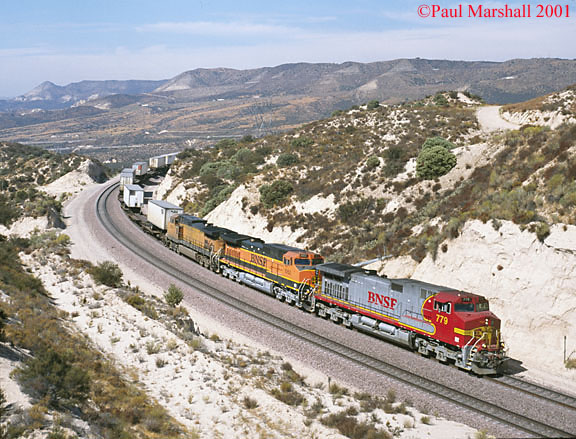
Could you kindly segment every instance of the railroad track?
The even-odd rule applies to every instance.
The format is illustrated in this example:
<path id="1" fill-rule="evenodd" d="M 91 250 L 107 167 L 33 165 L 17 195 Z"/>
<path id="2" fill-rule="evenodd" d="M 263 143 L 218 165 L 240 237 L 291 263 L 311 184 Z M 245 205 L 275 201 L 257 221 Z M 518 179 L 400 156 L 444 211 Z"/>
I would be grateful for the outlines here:
<path id="1" fill-rule="evenodd" d="M 219 290 L 198 279 L 192 277 L 182 271 L 159 259 L 145 247 L 132 241 L 130 237 L 117 228 L 110 218 L 106 206 L 109 197 L 119 184 L 115 183 L 104 190 L 97 199 L 96 215 L 106 230 L 118 241 L 135 254 L 156 268 L 178 279 L 183 283 L 206 295 L 228 306 L 321 349 L 338 355 L 363 367 L 368 368 L 412 388 L 428 393 L 439 399 L 445 400 L 509 427 L 535 437 L 573 438 L 576 434 L 567 432 L 491 403 L 480 399 L 395 366 L 315 333 L 270 314 Z"/>
<path id="2" fill-rule="evenodd" d="M 571 396 L 564 393 L 560 392 L 529 382 L 525 380 L 508 375 L 495 378 L 490 378 L 494 381 L 499 384 L 533 396 L 537 398 L 543 399 L 561 406 L 576 411 L 576 397 Z"/>

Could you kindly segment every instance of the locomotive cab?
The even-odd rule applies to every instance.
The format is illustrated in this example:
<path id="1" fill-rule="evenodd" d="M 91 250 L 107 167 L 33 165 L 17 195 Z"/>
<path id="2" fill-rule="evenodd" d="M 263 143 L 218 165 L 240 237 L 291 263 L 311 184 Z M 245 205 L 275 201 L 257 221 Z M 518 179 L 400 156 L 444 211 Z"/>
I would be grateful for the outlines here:
<path id="1" fill-rule="evenodd" d="M 445 343 L 460 348 L 461 354 L 456 364 L 460 367 L 465 368 L 471 367 L 476 372 L 494 369 L 494 365 L 501 363 L 504 357 L 504 347 L 500 337 L 500 320 L 490 311 L 488 302 L 484 297 L 474 294 L 455 291 L 444 291 L 428 299 L 423 309 L 432 322 L 436 327 L 436 337 Z"/>

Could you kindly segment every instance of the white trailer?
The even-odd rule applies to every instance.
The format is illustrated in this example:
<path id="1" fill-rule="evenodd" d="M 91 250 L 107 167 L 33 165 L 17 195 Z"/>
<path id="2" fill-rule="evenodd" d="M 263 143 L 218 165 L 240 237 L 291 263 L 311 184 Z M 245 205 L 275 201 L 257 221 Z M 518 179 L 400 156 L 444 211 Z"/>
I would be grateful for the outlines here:
<path id="1" fill-rule="evenodd" d="M 136 176 L 140 176 L 146 174 L 148 171 L 148 162 L 135 162 L 132 167 L 134 169 L 135 173 Z"/>
<path id="2" fill-rule="evenodd" d="M 144 190 L 141 186 L 137 185 L 129 184 L 125 184 L 123 190 L 123 198 L 124 204 L 128 207 L 132 208 L 137 207 L 141 207 L 144 202 Z"/>
<path id="3" fill-rule="evenodd" d="M 177 214 L 183 214 L 183 208 L 177 206 L 162 200 L 150 200 L 148 204 L 147 218 L 150 223 L 159 229 L 163 230 L 167 230 L 167 225 L 171 216 Z"/>
<path id="4" fill-rule="evenodd" d="M 120 190 L 122 190 L 125 184 L 133 184 L 134 180 L 134 169 L 130 168 L 126 168 L 121 171 L 120 178 Z"/>
<path id="5" fill-rule="evenodd" d="M 159 155 L 161 156 L 157 156 L 149 158 L 149 166 L 152 170 L 153 169 L 161 168 L 166 166 L 166 156 L 164 155 Z"/>
<path id="6" fill-rule="evenodd" d="M 177 156 L 180 153 L 170 153 L 172 154 L 168 154 L 164 157 L 166 157 L 166 165 L 170 165 L 171 164 L 176 160 Z"/>

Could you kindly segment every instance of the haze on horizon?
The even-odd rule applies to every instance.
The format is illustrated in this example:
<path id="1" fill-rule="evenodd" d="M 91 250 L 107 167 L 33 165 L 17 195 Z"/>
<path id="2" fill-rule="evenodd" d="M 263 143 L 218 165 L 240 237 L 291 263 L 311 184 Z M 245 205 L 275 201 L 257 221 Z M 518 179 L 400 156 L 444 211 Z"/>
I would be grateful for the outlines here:
<path id="1" fill-rule="evenodd" d="M 161 3 L 153 0 L 104 0 L 97 2 L 22 0 L 4 4 L 0 20 L 0 96 L 13 97 L 26 93 L 44 81 L 62 85 L 85 80 L 128 79 L 169 79 L 185 71 L 200 68 L 226 67 L 244 69 L 298 62 L 369 62 L 405 58 L 502 61 L 515 58 L 576 58 L 576 0 L 563 0 L 570 8 L 570 18 L 521 18 L 517 19 L 421 18 L 416 10 L 423 0 L 392 0 L 388 1 L 364 0 L 349 2 L 321 0 L 314 2 L 300 0 L 279 4 L 258 0 L 246 2 L 199 0 L 168 0 Z M 442 4 L 436 1 L 428 4 L 440 4 L 444 7 L 456 7 L 459 3 L 453 2 Z M 507 3 L 511 8 L 538 2 Z M 485 6 L 504 7 L 504 2 L 488 2 Z"/>

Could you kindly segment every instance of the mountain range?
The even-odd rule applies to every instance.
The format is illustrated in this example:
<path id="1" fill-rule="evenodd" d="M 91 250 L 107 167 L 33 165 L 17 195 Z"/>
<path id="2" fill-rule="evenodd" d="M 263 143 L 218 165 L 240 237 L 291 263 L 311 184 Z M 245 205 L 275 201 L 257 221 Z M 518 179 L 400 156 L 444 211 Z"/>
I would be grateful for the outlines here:
<path id="1" fill-rule="evenodd" d="M 347 62 L 339 64 L 321 63 L 298 63 L 244 70 L 226 68 L 198 69 L 185 72 L 169 80 L 151 81 L 84 81 L 61 86 L 46 81 L 24 95 L 0 102 L 0 139 L 53 145 L 72 142 L 113 145 L 136 143 L 162 143 L 179 147 L 203 137 L 258 135 L 285 130 L 328 116 L 334 111 L 375 100 L 385 103 L 397 103 L 415 100 L 445 90 L 465 91 L 482 97 L 487 103 L 502 104 L 519 102 L 559 90 L 576 82 L 576 60 L 554 59 L 516 59 L 503 62 L 430 60 L 417 58 L 368 63 Z"/>

